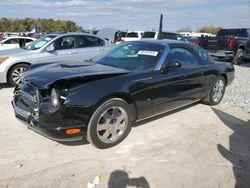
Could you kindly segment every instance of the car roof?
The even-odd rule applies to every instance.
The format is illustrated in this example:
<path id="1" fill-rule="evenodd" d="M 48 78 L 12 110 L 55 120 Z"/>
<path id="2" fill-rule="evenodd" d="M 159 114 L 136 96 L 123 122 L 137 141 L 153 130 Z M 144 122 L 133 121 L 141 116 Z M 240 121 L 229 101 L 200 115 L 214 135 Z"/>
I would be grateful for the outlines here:
<path id="1" fill-rule="evenodd" d="M 137 31 L 126 31 L 130 33 L 133 32 L 143 32 L 145 31 L 141 31 L 135 30 Z"/>
<path id="2" fill-rule="evenodd" d="M 11 36 L 9 37 L 3 37 L 6 39 L 21 38 L 28 39 L 35 39 L 35 38 L 23 36 Z"/>
<path id="3" fill-rule="evenodd" d="M 164 30 L 161 32 L 165 33 L 178 34 L 180 34 L 172 31 L 164 31 Z M 148 32 L 159 33 L 159 31 L 145 31 L 144 33 Z"/>
<path id="4" fill-rule="evenodd" d="M 97 37 L 100 38 L 96 35 L 87 33 L 79 32 L 69 32 L 65 33 L 48 33 L 47 35 L 62 36 L 76 35 L 80 35 L 89 36 Z"/>

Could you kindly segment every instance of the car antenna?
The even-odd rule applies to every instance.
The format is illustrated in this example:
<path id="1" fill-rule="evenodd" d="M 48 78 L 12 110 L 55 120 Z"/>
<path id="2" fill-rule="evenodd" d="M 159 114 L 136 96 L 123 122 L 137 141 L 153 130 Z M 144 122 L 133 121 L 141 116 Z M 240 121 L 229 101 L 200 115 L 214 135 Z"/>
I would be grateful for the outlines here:
<path id="1" fill-rule="evenodd" d="M 163 14 L 161 14 L 160 17 L 159 32 L 158 35 L 158 39 L 162 40 L 162 32 L 163 18 Z"/>

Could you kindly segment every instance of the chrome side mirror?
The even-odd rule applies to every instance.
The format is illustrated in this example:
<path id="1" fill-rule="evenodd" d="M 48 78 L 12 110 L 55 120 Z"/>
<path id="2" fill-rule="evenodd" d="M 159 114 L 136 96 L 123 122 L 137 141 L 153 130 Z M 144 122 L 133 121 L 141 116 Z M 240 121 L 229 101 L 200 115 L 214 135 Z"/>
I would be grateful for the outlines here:
<path id="1" fill-rule="evenodd" d="M 47 52 L 51 52 L 55 51 L 55 47 L 52 45 L 51 45 L 46 48 Z"/>

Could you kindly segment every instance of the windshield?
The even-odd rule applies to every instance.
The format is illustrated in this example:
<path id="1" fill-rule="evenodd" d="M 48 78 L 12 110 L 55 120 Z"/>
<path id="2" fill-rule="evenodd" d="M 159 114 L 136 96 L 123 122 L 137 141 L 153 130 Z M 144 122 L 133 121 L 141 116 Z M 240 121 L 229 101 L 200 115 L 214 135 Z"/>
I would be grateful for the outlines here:
<path id="1" fill-rule="evenodd" d="M 24 48 L 30 50 L 35 50 L 39 49 L 45 45 L 49 42 L 54 38 L 57 36 L 55 35 L 49 35 L 42 37 L 39 39 L 29 44 Z"/>
<path id="2" fill-rule="evenodd" d="M 159 44 L 150 44 L 142 42 L 137 42 L 139 43 L 129 43 L 118 46 L 119 47 L 114 48 L 105 54 L 104 54 L 93 59 L 94 63 L 101 64 L 124 69 L 132 71 L 145 70 L 154 68 L 158 62 L 159 59 L 164 50 L 164 46 Z"/>

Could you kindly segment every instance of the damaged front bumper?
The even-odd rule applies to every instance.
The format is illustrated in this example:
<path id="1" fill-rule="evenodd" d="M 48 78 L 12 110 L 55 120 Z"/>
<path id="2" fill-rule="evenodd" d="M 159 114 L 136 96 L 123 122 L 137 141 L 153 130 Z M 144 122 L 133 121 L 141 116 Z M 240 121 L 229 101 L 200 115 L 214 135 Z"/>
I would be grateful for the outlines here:
<path id="1" fill-rule="evenodd" d="M 86 132 L 86 125 L 80 121 L 71 120 L 66 117 L 60 118 L 62 115 L 60 112 L 48 115 L 41 113 L 42 109 L 40 109 L 43 105 L 39 104 L 34 96 L 27 94 L 24 95 L 25 92 L 15 90 L 15 94 L 12 103 L 13 109 L 14 107 L 15 116 L 24 123 L 31 129 L 38 133 L 47 137 L 53 140 L 62 142 L 82 140 Z M 80 129 L 79 133 L 73 134 L 67 134 L 66 131 L 70 129 Z M 65 122 L 65 124 L 62 123 Z"/>

